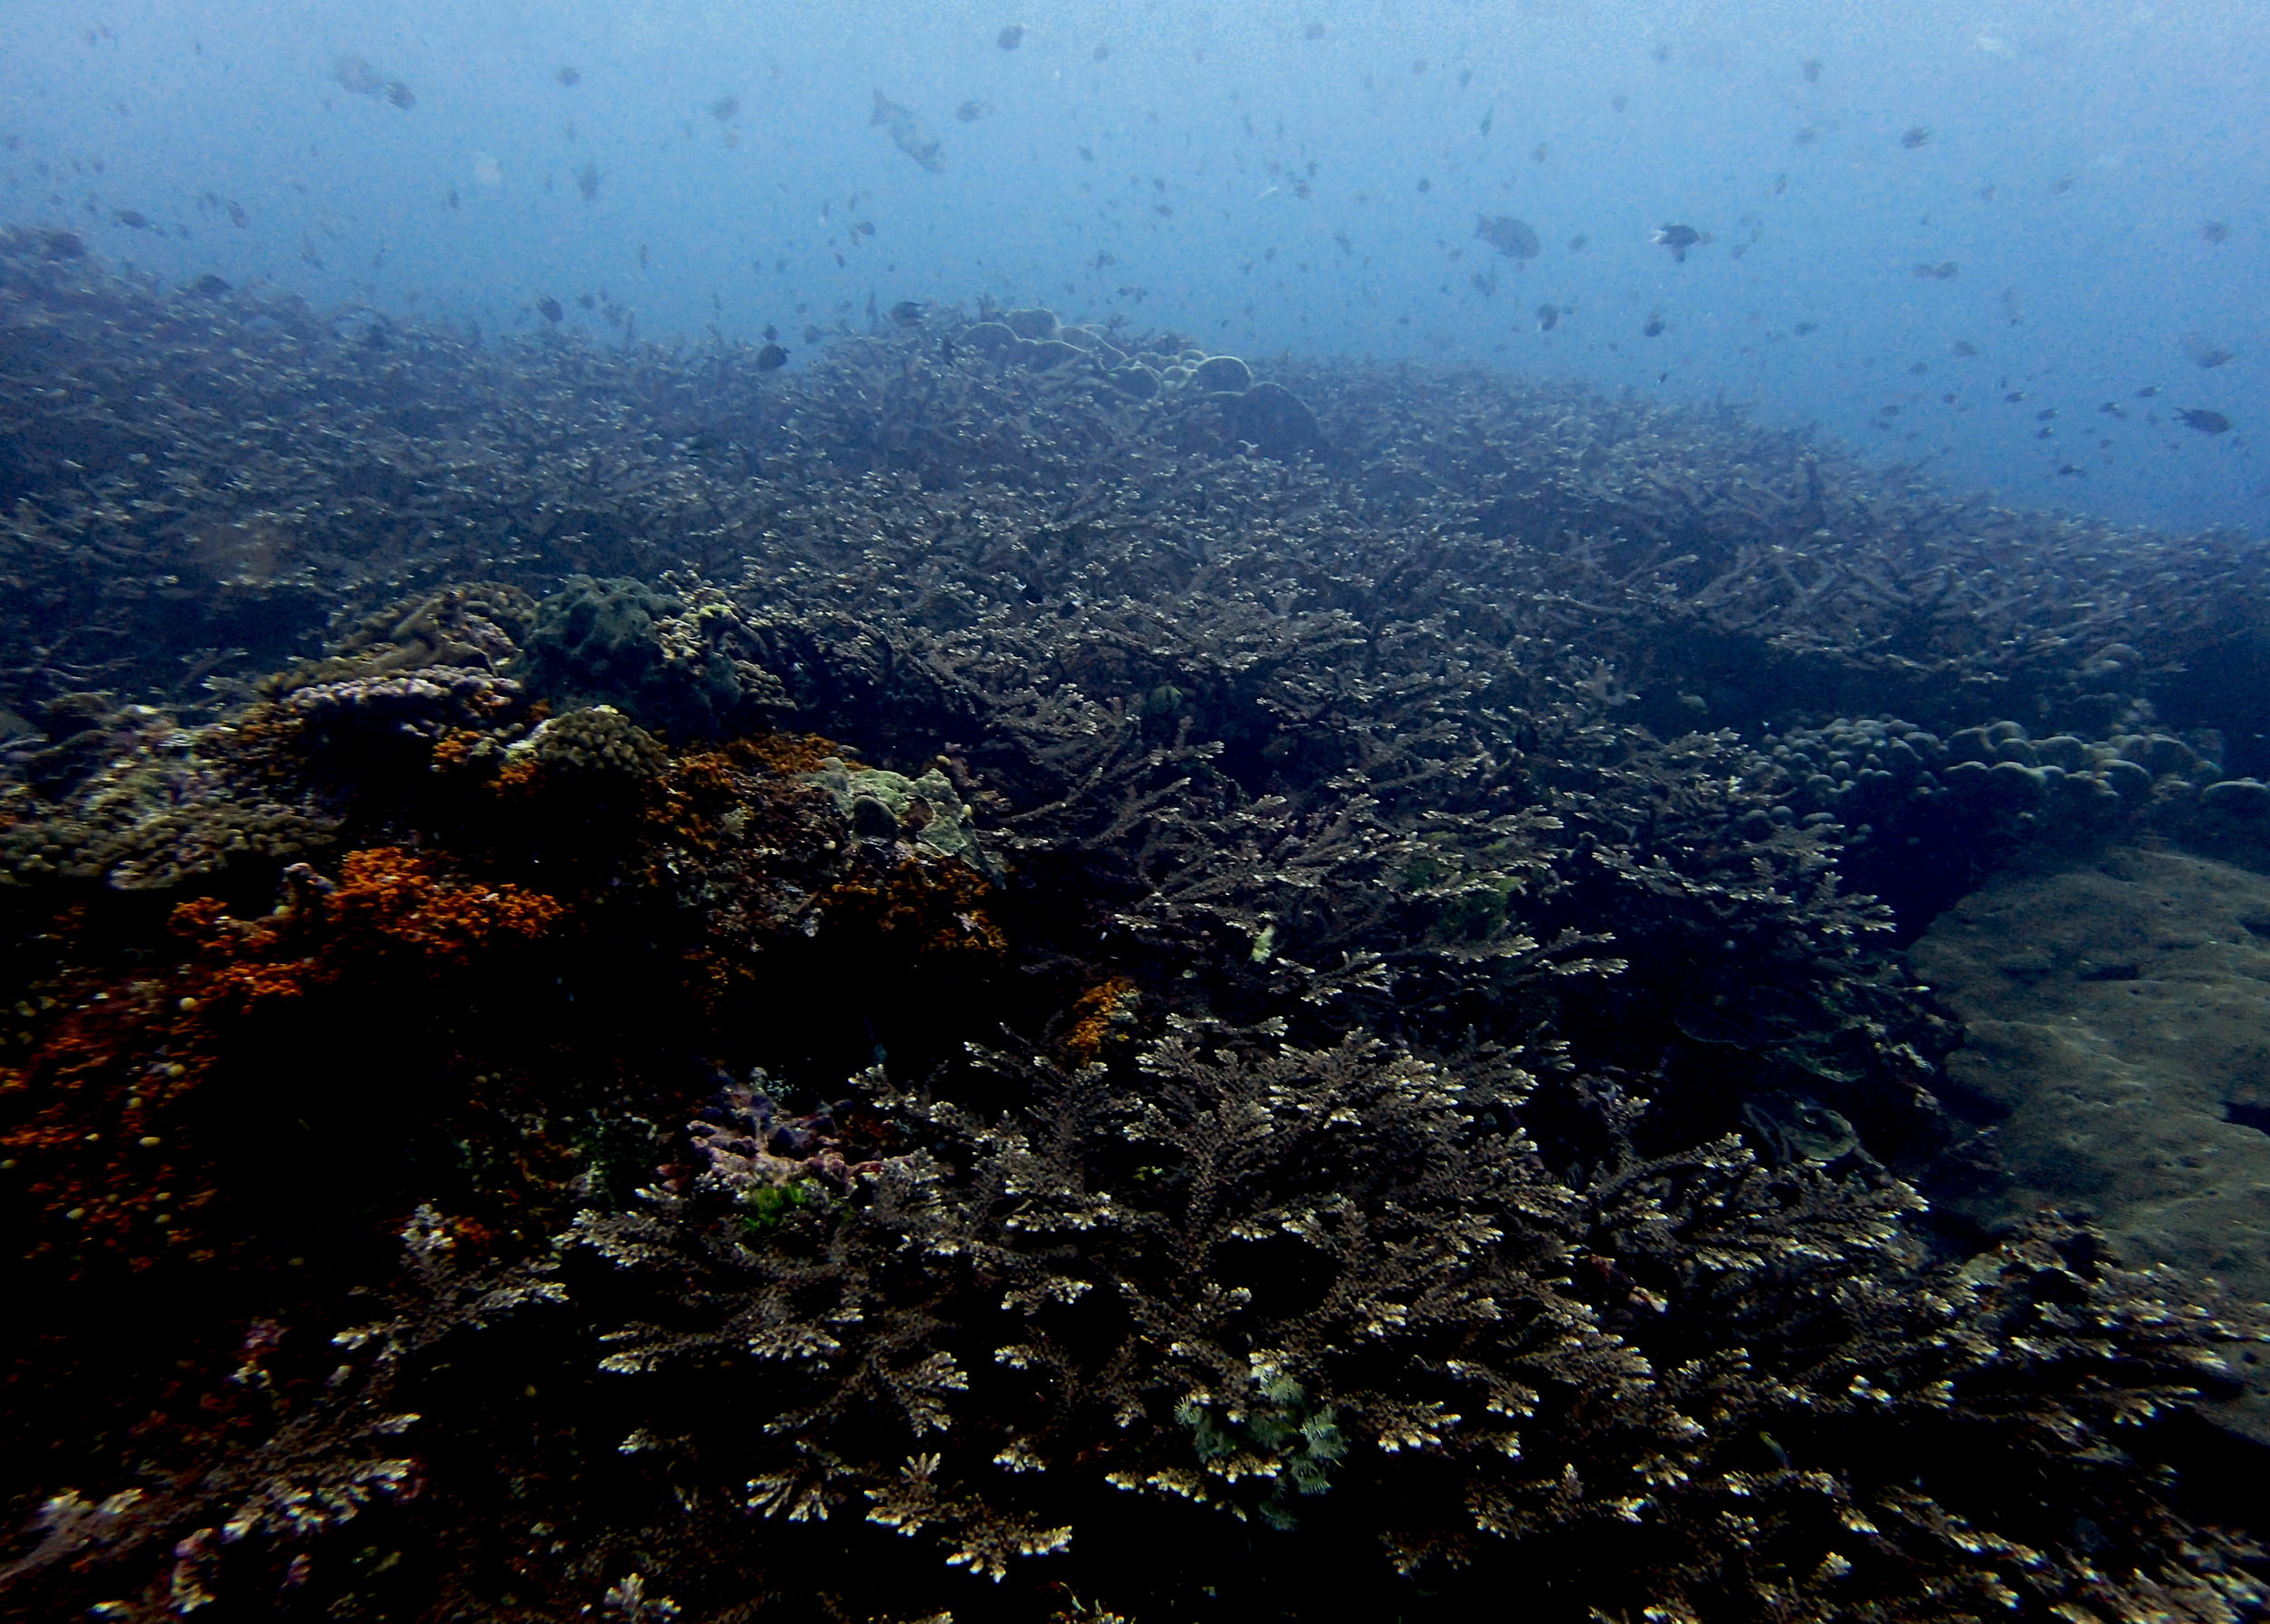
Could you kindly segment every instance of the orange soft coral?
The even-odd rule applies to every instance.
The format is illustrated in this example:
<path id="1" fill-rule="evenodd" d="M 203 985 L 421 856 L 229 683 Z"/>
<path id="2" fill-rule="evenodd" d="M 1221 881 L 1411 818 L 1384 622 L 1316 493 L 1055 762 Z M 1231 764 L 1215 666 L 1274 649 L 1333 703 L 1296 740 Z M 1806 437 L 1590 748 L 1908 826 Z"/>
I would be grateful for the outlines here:
<path id="1" fill-rule="evenodd" d="M 341 862 L 340 879 L 324 901 L 324 914 L 345 933 L 361 933 L 462 966 L 469 963 L 474 954 L 504 936 L 533 940 L 548 932 L 566 916 L 567 907 L 551 897 L 507 883 L 484 884 L 450 876 L 438 861 L 395 847 L 379 847 L 350 853 Z"/>

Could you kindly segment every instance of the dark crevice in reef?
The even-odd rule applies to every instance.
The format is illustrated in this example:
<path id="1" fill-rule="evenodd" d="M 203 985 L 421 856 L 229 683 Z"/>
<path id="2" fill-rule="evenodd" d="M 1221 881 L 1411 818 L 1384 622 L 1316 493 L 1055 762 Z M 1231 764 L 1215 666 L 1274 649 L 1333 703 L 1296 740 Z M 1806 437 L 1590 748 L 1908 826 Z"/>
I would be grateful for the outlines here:
<path id="1" fill-rule="evenodd" d="M 808 369 L 773 370 L 749 349 L 479 340 L 220 288 L 163 289 L 22 231 L 0 236 L 0 476 L 13 506 L 0 538 L 0 1298 L 23 1307 L 0 1332 L 0 1609 L 8 1616 L 735 1619 L 1462 1617 L 1517 1591 L 1539 1619 L 2254 1617 L 2261 1511 L 2244 1447 L 2212 1420 L 2260 1325 L 2203 1283 L 2128 1269 L 2079 1221 L 1979 1233 L 1921 1200 L 1995 1185 L 1994 1107 L 1945 1075 L 1959 1034 L 1896 950 L 1999 864 L 2149 837 L 2259 861 L 2270 809 L 2257 770 L 2265 555 L 2236 536 L 2174 538 L 1962 501 L 1745 422 L 1459 370 L 1245 363 L 1030 310 L 838 339 Z"/>

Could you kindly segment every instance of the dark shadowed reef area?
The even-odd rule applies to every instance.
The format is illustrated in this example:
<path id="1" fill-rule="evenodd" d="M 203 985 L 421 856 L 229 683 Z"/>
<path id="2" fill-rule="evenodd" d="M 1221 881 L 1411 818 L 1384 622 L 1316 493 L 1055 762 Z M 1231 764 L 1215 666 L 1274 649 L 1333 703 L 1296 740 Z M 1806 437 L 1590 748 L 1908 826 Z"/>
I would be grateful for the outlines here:
<path id="1" fill-rule="evenodd" d="M 1028 1620 L 1525 1617 L 1552 1620 L 2251 1619 L 2265 1607 L 2264 1311 L 2210 1275 L 2134 1255 L 2028 1139 L 2014 1200 L 2006 1097 L 1904 950 L 1989 881 L 2141 851 L 2260 871 L 2270 847 L 2270 552 L 2241 535 L 2173 536 L 1964 500 L 1749 423 L 1464 370 L 1268 362 L 1030 310 L 905 310 L 785 369 L 772 349 L 507 340 L 106 267 L 67 232 L 0 233 L 0 1616 L 32 1619 Z M 2068 1001 L 2147 969 L 2042 968 Z M 1964 963 L 2000 998 L 2003 914 Z"/>

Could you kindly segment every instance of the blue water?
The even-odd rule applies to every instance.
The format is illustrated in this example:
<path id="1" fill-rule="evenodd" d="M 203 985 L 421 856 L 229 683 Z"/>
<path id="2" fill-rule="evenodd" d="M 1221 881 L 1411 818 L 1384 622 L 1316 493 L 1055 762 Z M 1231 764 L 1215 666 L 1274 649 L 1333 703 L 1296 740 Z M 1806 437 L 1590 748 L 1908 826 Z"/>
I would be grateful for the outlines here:
<path id="1" fill-rule="evenodd" d="M 0 15 L 0 219 L 77 229 L 102 252 L 171 278 L 208 272 L 407 318 L 476 320 L 491 339 L 543 328 L 539 300 L 559 300 L 564 330 L 597 343 L 779 333 L 798 363 L 815 353 L 807 328 L 866 327 L 871 300 L 1044 302 L 1066 316 L 1170 329 L 1263 363 L 1279 351 L 1469 363 L 1749 409 L 1969 489 L 2167 527 L 2268 527 L 2270 310 L 2270 7 L 2228 3 L 1631 5 L 1552 0 L 1473 4 L 782 5 L 427 0 L 309 5 L 11 0 Z M 880 90 L 939 141 L 943 165 L 923 168 L 870 119 Z M 1516 261 L 1474 235 L 1480 215 L 1529 221 L 1543 251 Z M 1675 222 L 1710 234 L 1679 264 L 1653 237 Z M 415 98 L 356 93 L 344 57 Z M 2233 425 L 2206 435 L 2174 415 L 2202 408 Z"/>

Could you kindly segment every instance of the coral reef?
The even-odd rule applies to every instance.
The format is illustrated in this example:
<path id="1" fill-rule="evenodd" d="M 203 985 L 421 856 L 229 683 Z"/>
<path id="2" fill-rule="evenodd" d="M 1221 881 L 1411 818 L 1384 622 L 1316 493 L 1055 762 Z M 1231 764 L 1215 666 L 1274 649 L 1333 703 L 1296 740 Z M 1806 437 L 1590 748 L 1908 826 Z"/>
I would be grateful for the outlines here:
<path id="1" fill-rule="evenodd" d="M 1460 372 L 1248 362 L 1029 308 L 854 335 L 791 372 L 745 349 L 508 343 L 407 326 L 373 349 L 364 316 L 117 274 L 41 232 L 0 235 L 0 330 L 21 359 L 0 392 L 0 1293 L 31 1308 L 0 1334 L 0 1610 L 11 1615 L 733 1619 L 1460 1617 L 1517 1594 L 1541 1619 L 2249 1618 L 2264 1609 L 2251 1456 L 2215 1423 L 2265 1323 L 2206 1281 L 2137 1264 L 2068 1213 L 2003 1222 L 1996 1137 L 1947 1060 L 1964 1035 L 1895 950 L 2005 861 L 2149 839 L 2261 851 L 2265 554 L 2236 537 L 2168 538 L 1959 501 L 1742 422 Z"/>
<path id="2" fill-rule="evenodd" d="M 727 595 L 699 579 L 666 574 L 658 589 L 628 579 L 602 582 L 572 576 L 544 604 L 520 653 L 520 663 L 545 693 L 562 699 L 616 698 L 654 725 L 681 734 L 713 737 L 755 725 L 788 702 L 778 680 L 745 655 L 757 652 L 753 629 Z"/>

